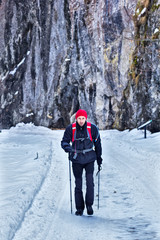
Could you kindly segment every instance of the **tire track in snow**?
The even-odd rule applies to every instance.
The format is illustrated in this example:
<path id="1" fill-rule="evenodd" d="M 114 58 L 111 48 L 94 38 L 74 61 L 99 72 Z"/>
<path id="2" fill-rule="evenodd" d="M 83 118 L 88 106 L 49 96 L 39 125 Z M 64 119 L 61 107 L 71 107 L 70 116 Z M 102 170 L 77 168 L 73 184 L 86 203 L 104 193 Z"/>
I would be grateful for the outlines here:
<path id="1" fill-rule="evenodd" d="M 36 196 L 29 210 L 25 214 L 24 220 L 21 224 L 21 226 L 15 235 L 14 240 L 23 240 L 21 239 L 29 240 L 33 239 L 36 240 L 40 240 L 46 239 L 50 226 L 56 214 L 60 199 L 65 185 L 65 177 L 63 180 L 63 176 L 65 173 L 65 165 L 59 158 L 58 154 L 60 147 L 60 139 L 62 134 L 58 135 L 53 142 L 52 140 L 52 146 L 53 146 L 51 150 L 52 154 L 52 159 L 51 166 L 47 175 L 40 190 Z"/>
<path id="2" fill-rule="evenodd" d="M 137 184 L 136 185 L 140 187 L 142 189 L 144 189 L 144 193 L 148 193 L 146 194 L 151 196 L 150 197 L 153 204 L 154 201 L 154 204 L 158 205 L 157 208 L 158 211 L 159 207 L 159 191 L 157 188 L 157 186 L 153 185 L 152 182 L 151 182 L 148 180 L 154 177 L 149 175 L 151 174 L 150 173 L 144 170 L 147 170 L 147 168 L 143 170 L 142 165 L 143 163 L 138 160 L 143 158 L 145 160 L 143 161 L 147 166 L 147 162 L 148 156 L 144 155 L 143 156 L 143 152 L 137 150 L 136 147 L 130 147 L 130 152 L 128 156 L 129 161 L 125 161 L 126 159 L 126 155 L 125 148 L 129 149 L 128 148 L 126 144 L 131 145 L 131 143 L 128 144 L 127 142 L 123 143 L 121 141 L 120 146 L 119 153 L 117 158 L 114 158 L 113 160 L 116 164 L 122 174 L 123 171 L 121 170 L 125 169 L 124 173 L 126 174 L 137 182 Z M 122 148 L 123 150 L 124 151 L 120 151 Z"/>
<path id="3" fill-rule="evenodd" d="M 119 213 L 120 213 L 127 217 L 128 224 L 126 225 L 125 221 L 121 220 L 124 224 L 120 224 L 119 228 L 138 238 L 135 239 L 144 239 L 145 234 L 147 239 L 158 239 L 156 231 L 158 230 L 159 235 L 159 230 L 160 222 L 157 217 L 159 210 L 160 205 L 158 200 L 159 193 L 155 186 L 152 187 L 151 183 L 148 183 L 148 177 L 151 177 L 148 172 L 143 174 L 142 170 L 144 170 L 140 164 L 139 159 L 143 159 L 141 152 L 136 149 L 136 146 L 132 146 L 132 143 L 127 141 L 112 139 L 107 139 L 108 143 L 108 149 L 104 148 L 105 152 L 109 150 L 108 155 L 108 159 L 106 165 L 108 165 L 110 169 L 108 175 L 110 182 L 109 184 L 106 181 L 106 187 L 108 185 L 108 194 L 106 194 L 106 202 L 112 209 L 116 209 L 115 217 L 118 217 Z M 154 211 L 154 214 L 150 213 Z M 110 211 L 110 216 L 112 214 Z M 107 153 L 104 154 L 107 156 Z"/>
<path id="4" fill-rule="evenodd" d="M 24 221 L 25 221 L 26 215 L 30 209 L 31 209 L 34 202 L 37 196 L 41 190 L 42 187 L 44 182 L 47 175 L 47 173 L 48 169 L 42 178 L 39 184 L 38 188 L 36 188 L 33 194 L 33 196 L 31 200 L 27 202 L 29 202 L 29 203 L 23 213 L 21 220 L 17 226 L 15 233 L 14 233 L 12 237 L 11 235 L 11 237 L 13 240 L 16 234 L 21 228 Z M 48 163 L 48 161 L 52 156 L 52 151 L 51 153 L 46 160 L 47 160 Z"/>

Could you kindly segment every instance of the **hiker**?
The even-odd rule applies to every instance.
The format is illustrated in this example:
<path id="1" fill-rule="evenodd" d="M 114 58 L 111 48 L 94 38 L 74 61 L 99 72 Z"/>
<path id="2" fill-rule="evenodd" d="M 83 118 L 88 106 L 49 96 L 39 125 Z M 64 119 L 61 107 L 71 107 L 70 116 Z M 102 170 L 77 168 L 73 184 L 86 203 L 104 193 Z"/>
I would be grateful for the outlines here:
<path id="1" fill-rule="evenodd" d="M 93 210 L 92 206 L 94 201 L 94 179 L 93 175 L 94 171 L 94 163 L 97 159 L 98 169 L 99 171 L 101 168 L 102 160 L 101 156 L 102 154 L 101 141 L 99 132 L 98 128 L 94 124 L 87 122 L 87 111 L 80 109 L 76 112 L 75 119 L 76 117 L 76 122 L 68 126 L 65 131 L 63 138 L 61 142 L 61 146 L 65 152 L 69 153 L 69 158 L 72 162 L 72 166 L 73 174 L 75 178 L 75 202 L 76 210 L 75 214 L 81 216 L 83 213 L 86 204 L 87 214 L 89 215 L 93 215 Z M 85 203 L 84 201 L 82 189 L 82 179 L 83 169 L 85 169 L 86 177 L 86 188 Z M 73 142 L 71 147 L 70 142 Z"/>

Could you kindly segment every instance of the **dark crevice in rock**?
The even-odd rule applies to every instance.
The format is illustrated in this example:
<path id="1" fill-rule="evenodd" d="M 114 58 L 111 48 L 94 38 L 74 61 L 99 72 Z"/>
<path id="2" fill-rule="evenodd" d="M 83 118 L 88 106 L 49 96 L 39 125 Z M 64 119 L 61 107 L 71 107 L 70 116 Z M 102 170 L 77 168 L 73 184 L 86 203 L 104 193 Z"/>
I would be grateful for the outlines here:
<path id="1" fill-rule="evenodd" d="M 64 16 L 66 20 L 66 24 L 67 34 L 67 38 L 70 42 L 71 38 L 71 21 L 69 11 L 69 5 L 68 0 L 65 0 L 64 3 Z"/>

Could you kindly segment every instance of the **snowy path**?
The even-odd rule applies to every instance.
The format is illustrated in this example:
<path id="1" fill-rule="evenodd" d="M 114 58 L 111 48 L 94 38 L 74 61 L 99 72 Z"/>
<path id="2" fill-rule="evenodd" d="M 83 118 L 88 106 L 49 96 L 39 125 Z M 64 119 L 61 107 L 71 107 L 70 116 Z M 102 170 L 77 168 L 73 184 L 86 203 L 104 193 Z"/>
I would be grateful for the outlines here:
<path id="1" fill-rule="evenodd" d="M 95 175 L 95 192 L 94 215 L 90 217 L 85 212 L 81 218 L 74 215 L 74 196 L 73 198 L 73 215 L 70 214 L 69 180 L 67 155 L 63 152 L 60 146 L 60 142 L 64 131 L 53 131 L 49 133 L 48 140 L 51 139 L 50 150 L 50 156 L 51 160 L 50 167 L 46 176 L 38 191 L 29 207 L 25 213 L 24 217 L 14 235 L 13 240 L 69 240 L 95 240 L 99 239 L 104 240 L 160 240 L 160 205 L 159 201 L 160 197 L 160 153 L 157 148 L 160 138 L 160 134 L 150 135 L 147 139 L 143 140 L 143 133 L 135 131 L 127 132 L 129 131 L 120 132 L 112 130 L 113 131 L 102 131 L 101 133 L 103 148 L 103 168 L 101 172 L 100 199 L 100 209 L 97 211 L 97 178 Z M 72 186 L 74 189 L 74 180 L 72 175 Z M 98 168 L 95 164 L 95 173 Z M 74 191 L 72 188 L 72 194 L 74 195 Z M 154 143 L 153 147 L 150 143 Z"/>
<path id="2" fill-rule="evenodd" d="M 160 197 L 160 177 L 157 173 L 159 172 L 160 166 L 159 162 L 160 154 L 155 154 L 157 150 L 149 146 L 150 142 L 147 144 L 148 139 L 143 139 L 139 136 L 136 140 L 130 133 L 129 139 L 125 136 L 117 136 L 121 133 L 115 133 L 115 135 L 111 131 L 112 136 L 108 133 L 107 144 L 107 148 L 103 148 L 104 155 L 108 156 L 106 166 L 108 168 L 106 182 L 106 187 L 103 192 L 107 191 L 108 195 L 105 197 L 107 198 L 106 203 L 110 208 L 106 209 L 110 219 L 119 220 L 118 227 L 120 234 L 114 239 L 160 239 L 160 205 L 159 201 Z M 141 140 L 143 143 L 141 147 Z M 150 151 L 153 150 L 154 154 Z"/>
<path id="3" fill-rule="evenodd" d="M 60 133 L 60 138 L 52 140 L 52 160 L 51 164 L 50 169 L 44 182 L 31 207 L 28 212 L 27 212 L 20 228 L 15 235 L 14 240 L 27 239 L 46 239 L 46 235 L 47 235 L 50 227 L 56 219 L 57 215 L 59 214 L 59 210 L 61 206 L 61 203 L 64 197 L 64 194 L 68 181 L 66 182 L 68 172 L 66 168 L 65 162 L 63 162 L 65 155 L 62 150 L 60 159 L 59 152 L 61 135 Z M 63 154 L 64 157 L 62 158 Z"/>

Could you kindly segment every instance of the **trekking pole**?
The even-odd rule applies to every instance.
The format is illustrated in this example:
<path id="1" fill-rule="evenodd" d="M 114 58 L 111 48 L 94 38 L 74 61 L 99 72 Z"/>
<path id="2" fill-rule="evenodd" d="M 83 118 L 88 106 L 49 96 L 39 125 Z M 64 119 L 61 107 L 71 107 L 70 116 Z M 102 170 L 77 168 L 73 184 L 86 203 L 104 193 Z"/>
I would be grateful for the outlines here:
<path id="1" fill-rule="evenodd" d="M 98 210 L 99 208 L 99 200 L 100 186 L 100 170 L 98 173 Z"/>
<path id="2" fill-rule="evenodd" d="M 70 197 L 71 211 L 71 215 L 72 213 L 72 189 L 71 176 L 71 169 L 70 158 L 69 161 L 69 173 L 70 187 Z"/>
<path id="3" fill-rule="evenodd" d="M 97 209 L 99 209 L 99 202 L 100 188 L 100 172 L 102 168 L 100 166 L 96 175 L 98 175 L 98 200 Z"/>

